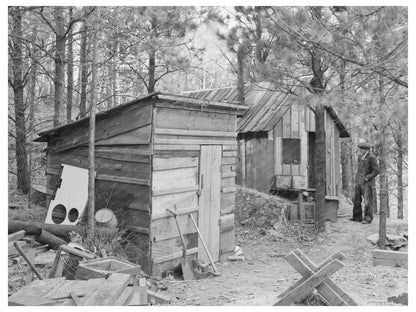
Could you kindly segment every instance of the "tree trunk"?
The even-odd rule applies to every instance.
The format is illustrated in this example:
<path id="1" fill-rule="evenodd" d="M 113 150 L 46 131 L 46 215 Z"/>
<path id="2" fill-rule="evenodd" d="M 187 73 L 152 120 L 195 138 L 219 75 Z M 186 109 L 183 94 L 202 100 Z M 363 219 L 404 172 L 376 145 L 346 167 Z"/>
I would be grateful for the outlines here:
<path id="1" fill-rule="evenodd" d="M 399 219 L 403 219 L 403 157 L 404 159 L 403 152 L 402 131 L 401 125 L 399 123 L 397 132 L 395 136 L 395 140 L 397 151 L 397 196 L 398 200 L 397 217 Z"/>
<path id="2" fill-rule="evenodd" d="M 352 166 L 351 162 L 352 158 L 352 142 L 350 138 L 346 138 L 341 140 L 341 156 L 342 178 L 342 188 L 345 194 L 350 198 L 352 198 L 353 194 L 351 182 L 352 171 Z"/>
<path id="3" fill-rule="evenodd" d="M 33 138 L 34 136 L 35 113 L 36 109 L 35 110 L 36 87 L 37 65 L 37 50 L 35 45 L 37 36 L 37 31 L 36 26 L 33 30 L 31 39 L 32 45 L 31 70 L 30 74 L 29 89 L 28 95 L 29 97 L 28 102 L 29 100 L 29 129 L 30 137 Z"/>
<path id="4" fill-rule="evenodd" d="M 238 69 L 237 76 L 237 80 L 238 98 L 238 102 L 242 105 L 244 105 L 245 101 L 245 97 L 244 78 L 244 69 L 245 49 L 244 45 L 240 45 L 238 49 L 237 56 Z"/>
<path id="5" fill-rule="evenodd" d="M 151 47 L 149 53 L 149 69 L 148 92 L 149 94 L 154 92 L 155 90 L 155 80 L 156 60 L 156 52 L 155 48 Z"/>
<path id="6" fill-rule="evenodd" d="M 342 188 L 344 193 L 351 199 L 353 195 L 353 177 L 352 158 L 353 160 L 352 153 L 352 138 L 341 139 L 341 160 Z M 345 75 L 346 63 L 345 61 L 341 61 L 339 74 L 340 78 L 341 98 L 341 106 L 345 106 Z"/>
<path id="7" fill-rule="evenodd" d="M 380 210 L 379 233 L 379 238 L 378 247 L 382 249 L 386 249 L 386 222 L 388 202 L 388 192 L 387 167 L 386 142 L 385 129 L 386 125 L 384 123 L 383 118 L 380 118 L 379 132 L 379 152 L 380 174 L 379 178 L 380 184 Z M 380 78 L 378 82 L 379 82 L 379 111 L 382 112 L 386 110 L 385 103 L 384 88 L 384 84 L 383 79 Z"/>
<path id="8" fill-rule="evenodd" d="M 87 36 L 88 28 L 86 18 L 84 18 L 81 33 L 80 59 L 81 74 L 80 99 L 80 117 L 86 117 L 86 111 L 87 103 L 86 105 L 87 95 L 88 72 L 87 55 Z"/>
<path id="9" fill-rule="evenodd" d="M 378 197 L 377 193 L 376 180 L 378 179 L 373 179 L 371 182 L 373 198 L 373 213 L 376 214 L 378 213 Z"/>
<path id="10" fill-rule="evenodd" d="M 24 86 L 25 84 L 23 74 L 23 55 L 21 38 L 23 38 L 22 31 L 22 7 L 12 7 L 10 11 L 13 18 L 12 43 L 11 57 L 12 61 L 13 84 L 15 115 L 16 139 L 16 155 L 17 177 L 17 189 L 24 194 L 28 193 L 30 186 L 30 181 L 27 160 L 26 133 L 24 95 Z"/>
<path id="11" fill-rule="evenodd" d="M 66 119 L 69 123 L 72 119 L 73 90 L 74 86 L 73 63 L 74 59 L 73 54 L 73 33 L 72 28 L 68 30 L 67 50 L 68 48 L 67 55 L 67 88 Z M 69 23 L 71 23 L 73 19 L 73 7 L 69 7 Z"/>
<path id="12" fill-rule="evenodd" d="M 64 76 L 65 43 L 64 23 L 63 16 L 63 7 L 59 6 L 54 8 L 54 13 L 56 25 L 55 61 L 55 69 L 54 86 L 55 90 L 54 107 L 54 126 L 58 126 L 61 122 L 61 108 L 63 104 L 63 97 L 64 93 L 63 89 L 65 77 Z"/>
<path id="13" fill-rule="evenodd" d="M 118 74 L 117 67 L 118 61 L 119 45 L 118 38 L 114 38 L 112 45 L 112 51 L 111 70 L 110 77 L 112 94 L 110 103 L 111 107 L 119 105 L 118 104 L 118 99 L 117 101 L 118 91 Z M 116 33 L 118 31 L 117 27 L 116 29 Z"/>
<path id="14" fill-rule="evenodd" d="M 313 77 L 310 83 L 312 90 L 317 96 L 315 110 L 315 123 L 316 127 L 315 134 L 315 153 L 314 157 L 315 189 L 315 202 L 316 208 L 315 223 L 315 227 L 318 232 L 323 232 L 325 229 L 325 216 L 326 202 L 325 198 L 326 194 L 326 159 L 327 155 L 326 148 L 325 109 L 321 95 L 322 95 L 325 90 L 324 77 L 324 72 L 322 68 L 322 59 L 315 50 L 311 50 L 311 60 L 313 75 Z"/>
<path id="15" fill-rule="evenodd" d="M 316 131 L 314 163 L 315 181 L 315 203 L 316 207 L 315 226 L 318 231 L 321 232 L 325 230 L 325 208 L 326 200 L 325 202 L 326 188 L 326 147 L 325 110 L 324 106 L 320 100 L 318 99 L 315 112 L 315 119 Z"/>
<path id="16" fill-rule="evenodd" d="M 97 45 L 100 14 L 100 7 L 96 7 L 95 19 L 94 24 L 94 31 L 92 41 L 92 61 L 91 96 L 90 110 L 89 131 L 89 173 L 88 196 L 88 222 L 89 236 L 93 235 L 95 222 L 94 218 L 95 202 L 95 122 L 97 93 L 96 92 L 97 88 L 96 84 L 97 76 Z"/>

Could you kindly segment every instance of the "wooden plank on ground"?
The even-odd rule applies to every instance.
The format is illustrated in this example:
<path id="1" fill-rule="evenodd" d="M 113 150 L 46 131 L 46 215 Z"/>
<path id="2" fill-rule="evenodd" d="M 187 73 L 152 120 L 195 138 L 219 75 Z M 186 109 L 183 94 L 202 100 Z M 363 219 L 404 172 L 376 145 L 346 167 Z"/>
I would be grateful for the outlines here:
<path id="1" fill-rule="evenodd" d="M 115 304 L 117 300 L 121 295 L 124 291 L 128 284 L 132 280 L 131 276 L 127 274 L 112 273 L 109 278 L 104 281 L 94 294 L 93 293 L 83 305 L 90 306 L 111 306 Z"/>
<path id="2" fill-rule="evenodd" d="M 373 264 L 374 266 L 381 265 L 387 266 L 396 267 L 408 268 L 408 253 L 406 252 L 395 251 L 389 250 L 383 250 L 377 249 L 373 251 Z"/>
<path id="3" fill-rule="evenodd" d="M 8 297 L 8 305 L 11 306 L 53 306 L 57 303 L 53 300 L 31 295 L 28 295 L 24 296 Z"/>
<path id="4" fill-rule="evenodd" d="M 25 231 L 23 230 L 19 230 L 21 231 L 18 231 L 14 233 L 8 235 L 8 242 L 12 242 L 17 241 L 21 239 L 25 236 Z"/>
<path id="5" fill-rule="evenodd" d="M 133 286 L 129 286 L 125 288 L 125 289 L 122 293 L 119 298 L 117 298 L 113 305 L 116 306 L 124 306 L 128 304 L 132 299 L 134 295 L 134 288 Z"/>
<path id="6" fill-rule="evenodd" d="M 85 280 L 66 280 L 65 283 L 58 285 L 49 291 L 44 297 L 53 300 L 57 300 L 63 298 L 68 297 L 68 294 L 72 291 L 79 296 L 84 295 L 84 298 L 80 300 L 85 300 L 85 298 L 92 294 L 93 291 L 101 286 L 101 284 L 106 280 L 103 278 L 96 278 L 83 281 Z"/>
<path id="7" fill-rule="evenodd" d="M 24 287 L 20 290 L 8 298 L 9 305 L 44 305 L 48 302 L 50 302 L 50 299 L 40 299 L 45 295 L 52 289 L 56 287 L 61 284 L 65 283 L 65 277 L 60 277 L 58 278 L 49 279 L 41 280 L 36 280 Z M 35 301 L 37 297 L 39 301 Z"/>

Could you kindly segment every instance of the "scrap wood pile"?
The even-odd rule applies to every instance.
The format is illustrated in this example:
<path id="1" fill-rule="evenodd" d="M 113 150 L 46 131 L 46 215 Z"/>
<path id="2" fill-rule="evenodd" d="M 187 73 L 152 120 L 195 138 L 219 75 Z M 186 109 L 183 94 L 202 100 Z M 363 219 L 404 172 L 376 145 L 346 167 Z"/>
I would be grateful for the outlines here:
<path id="1" fill-rule="evenodd" d="M 9 234 L 9 296 L 8 301 L 9 305 L 39 306 L 50 305 L 133 305 L 166 304 L 170 302 L 170 298 L 148 288 L 147 283 L 154 284 L 152 280 L 146 281 L 146 274 L 142 271 L 140 266 L 121 258 L 113 257 L 99 257 L 85 249 L 82 245 L 75 243 L 67 243 L 62 239 L 42 229 L 39 234 L 33 235 L 28 235 L 22 230 Z M 8 230 L 15 228 L 14 222 Z"/>

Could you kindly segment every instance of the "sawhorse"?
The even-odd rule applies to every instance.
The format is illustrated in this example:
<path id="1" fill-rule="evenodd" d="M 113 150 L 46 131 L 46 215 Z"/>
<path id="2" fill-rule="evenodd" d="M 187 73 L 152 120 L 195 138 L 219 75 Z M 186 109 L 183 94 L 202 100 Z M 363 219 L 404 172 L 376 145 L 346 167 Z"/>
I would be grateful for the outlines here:
<path id="1" fill-rule="evenodd" d="M 358 304 L 336 284 L 330 279 L 331 275 L 343 267 L 345 265 L 339 261 L 346 257 L 340 252 L 336 252 L 321 264 L 317 266 L 311 261 L 298 248 L 287 255 L 285 258 L 303 277 L 296 283 L 281 294 L 279 296 L 279 301 L 273 305 L 280 306 L 295 305 L 307 297 L 315 291 L 330 305 L 337 306 L 355 306 Z"/>

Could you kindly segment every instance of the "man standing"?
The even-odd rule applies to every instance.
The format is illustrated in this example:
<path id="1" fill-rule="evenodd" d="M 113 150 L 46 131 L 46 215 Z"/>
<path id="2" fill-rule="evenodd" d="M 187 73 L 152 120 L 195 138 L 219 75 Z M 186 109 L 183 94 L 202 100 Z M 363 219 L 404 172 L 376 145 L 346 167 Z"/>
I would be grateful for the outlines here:
<path id="1" fill-rule="evenodd" d="M 353 204 L 354 204 L 353 211 L 353 216 L 350 220 L 364 223 L 365 224 L 370 224 L 373 219 L 373 213 L 372 209 L 373 205 L 373 196 L 371 182 L 379 173 L 379 169 L 377 159 L 370 151 L 371 147 L 369 143 L 363 142 L 358 144 L 359 150 L 358 166 L 355 181 L 355 188 Z M 364 220 L 363 217 L 363 213 L 361 205 L 362 201 L 363 196 L 365 206 L 364 215 Z"/>

